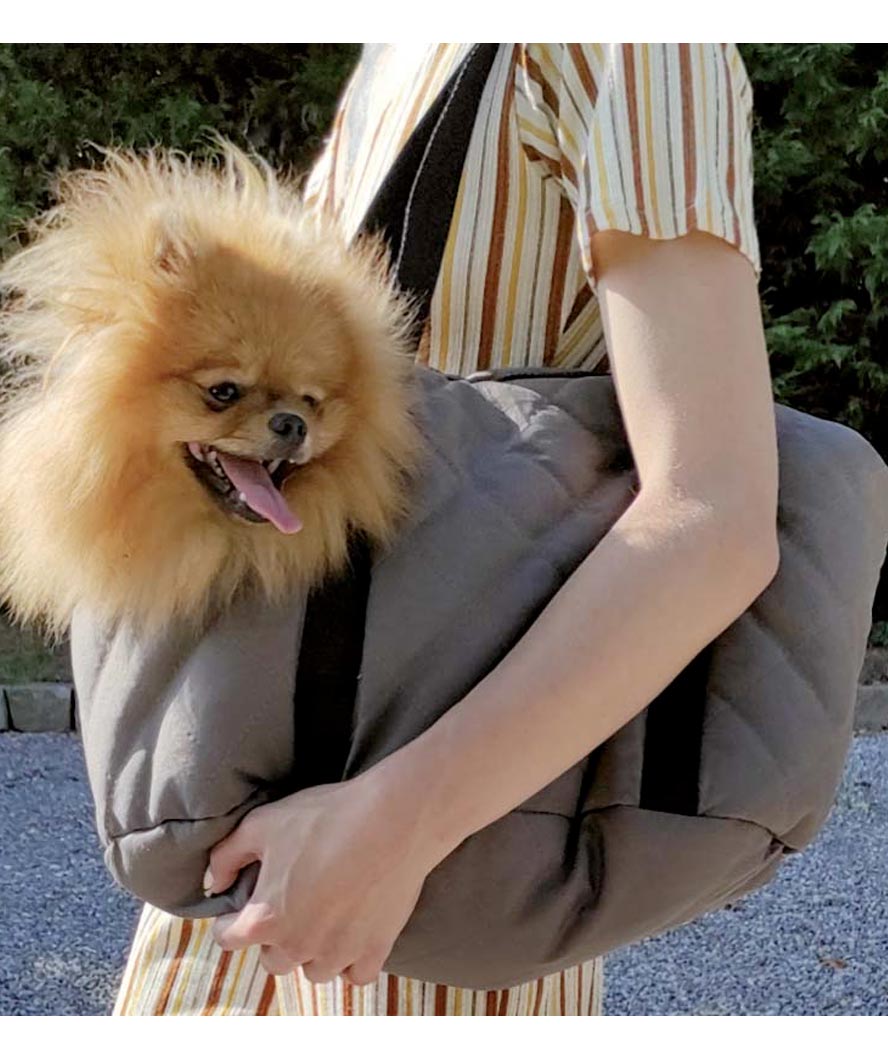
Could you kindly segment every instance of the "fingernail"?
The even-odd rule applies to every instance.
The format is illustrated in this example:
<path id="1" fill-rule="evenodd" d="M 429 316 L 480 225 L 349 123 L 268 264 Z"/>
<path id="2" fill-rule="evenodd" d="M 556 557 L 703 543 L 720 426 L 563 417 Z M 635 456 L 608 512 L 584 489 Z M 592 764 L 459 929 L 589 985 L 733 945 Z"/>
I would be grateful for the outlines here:
<path id="1" fill-rule="evenodd" d="M 210 868 L 208 865 L 203 877 L 203 889 L 205 897 L 212 895 L 212 887 L 214 883 L 214 879 Z"/>

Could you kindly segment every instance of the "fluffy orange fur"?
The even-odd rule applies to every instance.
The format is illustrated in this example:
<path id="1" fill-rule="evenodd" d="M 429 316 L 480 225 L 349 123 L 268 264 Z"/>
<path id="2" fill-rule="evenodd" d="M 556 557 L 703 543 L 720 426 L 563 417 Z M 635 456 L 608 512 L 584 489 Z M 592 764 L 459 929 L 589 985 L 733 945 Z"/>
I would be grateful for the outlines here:
<path id="1" fill-rule="evenodd" d="M 379 245 L 350 246 L 332 225 L 303 211 L 296 186 L 226 144 L 218 161 L 202 165 L 171 153 L 108 151 L 102 168 L 65 175 L 58 185 L 57 205 L 34 224 L 30 243 L 0 269 L 0 280 L 10 295 L 0 323 L 5 374 L 0 429 L 0 591 L 18 621 L 38 623 L 55 638 L 66 630 L 75 606 L 83 603 L 108 618 L 126 617 L 151 630 L 176 618 L 200 623 L 230 601 L 242 586 L 258 585 L 273 602 L 295 587 L 312 585 L 344 564 L 350 526 L 385 546 L 405 511 L 422 444 L 413 415 L 408 310 L 392 285 Z M 285 480 L 280 492 L 305 524 L 299 533 L 285 535 L 269 523 L 250 523 L 219 507 L 185 462 L 185 443 L 198 441 L 246 458 L 268 458 L 269 415 L 282 410 L 300 413 L 313 440 L 313 457 Z M 222 412 L 207 407 L 207 386 L 235 380 L 246 394 Z"/>

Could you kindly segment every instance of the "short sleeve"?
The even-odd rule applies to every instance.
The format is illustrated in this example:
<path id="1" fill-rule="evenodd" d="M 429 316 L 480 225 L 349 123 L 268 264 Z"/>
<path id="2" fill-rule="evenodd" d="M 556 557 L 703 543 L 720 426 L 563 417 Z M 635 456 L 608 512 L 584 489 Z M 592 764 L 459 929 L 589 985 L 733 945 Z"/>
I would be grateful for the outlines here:
<path id="1" fill-rule="evenodd" d="M 527 45 L 527 82 L 536 94 L 535 106 L 554 136 L 562 184 L 576 211 L 584 265 L 591 279 L 590 238 L 596 231 L 615 229 L 659 239 L 675 238 L 696 230 L 715 235 L 740 250 L 760 277 L 760 254 L 753 213 L 752 90 L 737 46 L 732 44 L 569 44 L 561 45 Z"/>

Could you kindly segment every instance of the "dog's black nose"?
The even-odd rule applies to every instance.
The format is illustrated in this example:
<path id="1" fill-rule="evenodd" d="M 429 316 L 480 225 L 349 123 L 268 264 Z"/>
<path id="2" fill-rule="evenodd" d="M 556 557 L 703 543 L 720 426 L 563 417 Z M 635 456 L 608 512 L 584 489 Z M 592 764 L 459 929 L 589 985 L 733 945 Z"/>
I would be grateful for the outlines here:
<path id="1" fill-rule="evenodd" d="M 301 442 L 304 438 L 307 430 L 305 422 L 299 415 L 283 412 L 274 414 L 269 420 L 268 425 L 271 431 L 282 438 L 297 442 Z"/>

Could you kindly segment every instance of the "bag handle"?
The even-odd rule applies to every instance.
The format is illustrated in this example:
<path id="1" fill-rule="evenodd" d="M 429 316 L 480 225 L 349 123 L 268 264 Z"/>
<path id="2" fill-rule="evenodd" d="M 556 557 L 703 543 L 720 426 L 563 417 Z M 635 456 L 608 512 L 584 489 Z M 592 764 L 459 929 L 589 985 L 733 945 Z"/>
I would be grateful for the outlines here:
<path id="1" fill-rule="evenodd" d="M 389 246 L 399 287 L 413 298 L 416 308 L 415 336 L 417 340 L 428 312 L 452 217 L 460 177 L 478 106 L 498 45 L 475 44 L 406 142 L 372 201 L 356 237 L 372 234 L 382 236 Z M 294 756 L 300 758 L 298 775 L 294 772 L 285 792 L 289 794 L 310 786 L 342 780 L 351 743 L 354 710 L 361 666 L 372 563 L 371 547 L 365 535 L 355 532 L 349 540 L 349 560 L 345 571 L 310 591 L 306 602 L 294 692 Z"/>

